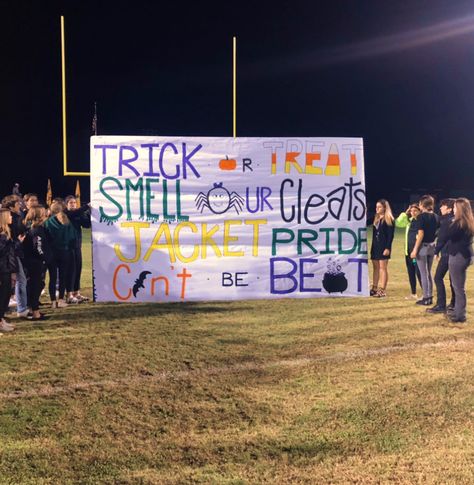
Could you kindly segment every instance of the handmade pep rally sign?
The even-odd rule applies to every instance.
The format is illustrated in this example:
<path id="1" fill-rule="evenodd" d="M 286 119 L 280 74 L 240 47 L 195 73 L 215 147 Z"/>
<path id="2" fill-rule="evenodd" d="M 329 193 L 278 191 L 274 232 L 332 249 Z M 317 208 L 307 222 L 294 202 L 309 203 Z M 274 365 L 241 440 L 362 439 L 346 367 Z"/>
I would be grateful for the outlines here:
<path id="1" fill-rule="evenodd" d="M 235 138 L 95 136 L 91 138 L 91 184 L 94 294 L 97 301 L 135 302 L 152 301 L 156 302 L 277 298 L 288 297 L 368 296 L 368 272 L 363 142 L 358 138 Z"/>

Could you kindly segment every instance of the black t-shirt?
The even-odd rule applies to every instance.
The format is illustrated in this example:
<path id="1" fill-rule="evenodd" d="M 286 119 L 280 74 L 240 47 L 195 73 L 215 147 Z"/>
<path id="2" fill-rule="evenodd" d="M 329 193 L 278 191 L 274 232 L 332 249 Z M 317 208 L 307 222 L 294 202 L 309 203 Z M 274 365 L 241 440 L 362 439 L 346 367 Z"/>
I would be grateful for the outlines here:
<path id="1" fill-rule="evenodd" d="M 417 219 L 418 229 L 424 231 L 424 235 L 422 243 L 431 243 L 435 241 L 437 228 L 438 228 L 438 219 L 435 213 L 428 212 L 424 212 L 419 215 Z"/>

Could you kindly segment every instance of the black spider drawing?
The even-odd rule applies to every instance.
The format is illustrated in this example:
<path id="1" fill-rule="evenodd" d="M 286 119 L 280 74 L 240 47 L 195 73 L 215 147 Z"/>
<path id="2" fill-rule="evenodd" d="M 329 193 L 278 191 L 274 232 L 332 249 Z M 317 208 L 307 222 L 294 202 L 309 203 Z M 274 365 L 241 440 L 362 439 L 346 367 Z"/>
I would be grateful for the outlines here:
<path id="1" fill-rule="evenodd" d="M 220 183 L 214 183 L 214 186 L 205 195 L 203 192 L 199 192 L 195 199 L 196 203 L 196 208 L 202 213 L 205 207 L 215 214 L 223 214 L 231 208 L 234 208 L 238 214 L 243 210 L 244 200 L 239 194 L 233 191 L 231 193 L 224 187 L 222 182 Z"/>

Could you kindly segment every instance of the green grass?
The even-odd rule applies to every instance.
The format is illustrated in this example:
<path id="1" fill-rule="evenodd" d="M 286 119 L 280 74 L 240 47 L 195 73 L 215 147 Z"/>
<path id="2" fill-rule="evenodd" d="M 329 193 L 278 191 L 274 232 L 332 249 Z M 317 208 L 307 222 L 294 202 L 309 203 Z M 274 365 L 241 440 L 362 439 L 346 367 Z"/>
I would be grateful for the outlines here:
<path id="1" fill-rule="evenodd" d="M 57 311 L 42 325 L 19 321 L 15 333 L 0 337 L 0 483 L 29 484 L 109 483 L 134 484 L 436 483 L 474 483 L 474 328 L 447 325 L 442 316 L 430 316 L 405 298 L 409 288 L 402 256 L 402 234 L 397 232 L 387 299 L 323 299 L 160 304 L 82 305 Z M 90 247 L 86 244 L 84 282 L 91 281 Z M 468 274 L 468 311 L 473 314 L 471 274 Z"/>

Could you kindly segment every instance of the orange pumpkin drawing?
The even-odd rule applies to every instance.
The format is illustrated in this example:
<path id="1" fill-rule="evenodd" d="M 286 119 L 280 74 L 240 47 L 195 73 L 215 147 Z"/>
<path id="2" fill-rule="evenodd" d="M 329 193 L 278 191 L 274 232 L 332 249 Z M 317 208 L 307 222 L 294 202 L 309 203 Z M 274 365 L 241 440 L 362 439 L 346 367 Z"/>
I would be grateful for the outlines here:
<path id="1" fill-rule="evenodd" d="M 235 170 L 237 163 L 235 159 L 229 159 L 227 155 L 226 154 L 226 159 L 223 159 L 219 161 L 219 168 L 222 170 L 229 170 L 227 171 Z"/>

